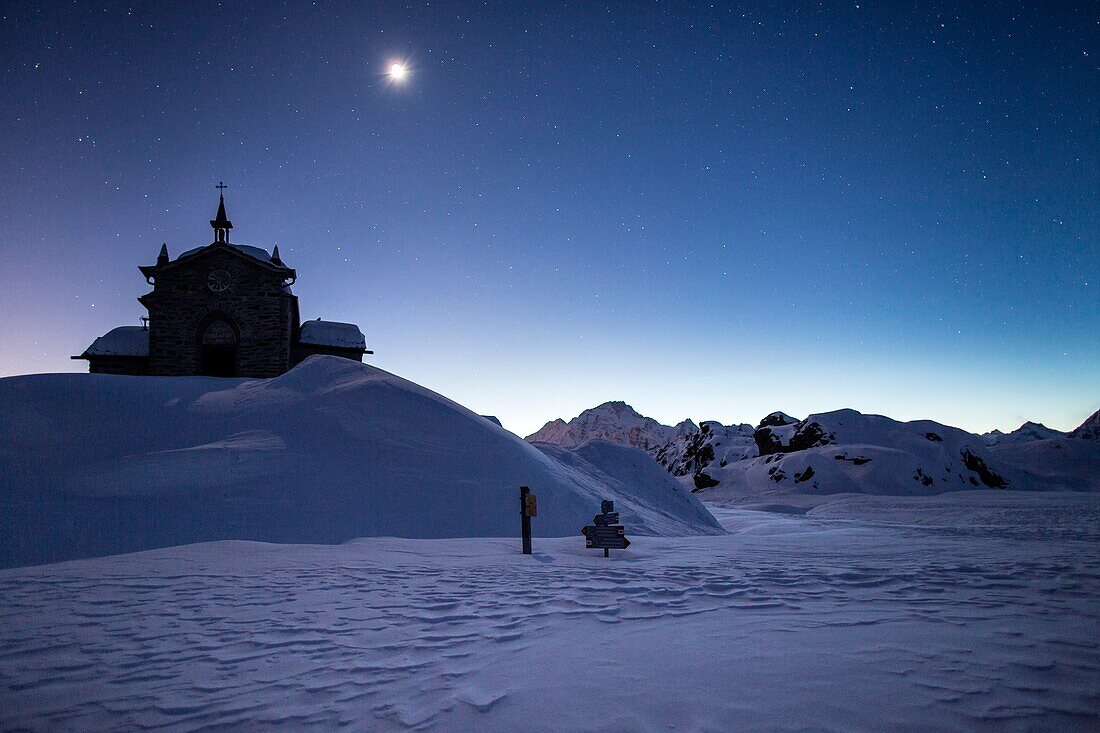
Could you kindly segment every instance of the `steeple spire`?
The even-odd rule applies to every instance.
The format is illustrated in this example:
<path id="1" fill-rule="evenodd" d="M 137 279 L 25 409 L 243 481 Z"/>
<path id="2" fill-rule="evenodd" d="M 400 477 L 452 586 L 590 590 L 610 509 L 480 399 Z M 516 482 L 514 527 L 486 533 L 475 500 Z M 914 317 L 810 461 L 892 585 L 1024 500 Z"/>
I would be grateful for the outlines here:
<path id="1" fill-rule="evenodd" d="M 221 191 L 228 187 L 222 181 L 216 187 L 219 191 L 219 207 L 215 219 L 209 222 L 215 232 L 215 242 L 224 243 L 228 243 L 228 231 L 234 227 L 231 222 L 227 217 L 224 202 L 224 198 Z"/>

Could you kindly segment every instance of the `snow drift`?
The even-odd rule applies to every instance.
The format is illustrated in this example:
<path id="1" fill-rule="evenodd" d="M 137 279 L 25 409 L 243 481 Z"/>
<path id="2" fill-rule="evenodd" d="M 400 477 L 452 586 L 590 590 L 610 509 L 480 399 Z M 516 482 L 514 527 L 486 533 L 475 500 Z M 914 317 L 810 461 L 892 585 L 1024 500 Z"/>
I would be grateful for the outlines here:
<path id="1" fill-rule="evenodd" d="M 537 448 L 558 461 L 598 480 L 621 495 L 631 496 L 633 500 L 644 502 L 657 513 L 669 513 L 669 519 L 686 519 L 699 526 L 705 526 L 714 519 L 702 504 L 643 450 L 603 440 L 593 440 L 571 449 L 551 444 L 535 444 Z"/>
<path id="2" fill-rule="evenodd" d="M 339 543 L 355 537 L 387 535 L 424 538 L 517 535 L 519 485 L 528 484 L 539 497 L 538 536 L 575 535 L 597 510 L 602 497 L 615 500 L 630 533 L 671 535 L 721 532 L 720 527 L 695 498 L 664 480 L 662 472 L 633 471 L 630 481 L 609 481 L 619 467 L 553 458 L 490 421 L 422 387 L 378 369 L 335 357 L 314 356 L 281 377 L 266 380 L 66 374 L 35 375 L 0 379 L 0 516 L 4 530 L 0 543 L 0 566 L 32 564 L 212 540 L 233 539 L 296 543 Z M 602 451 L 600 461 L 634 463 L 636 455 Z M 645 482 L 660 479 L 659 491 Z"/>

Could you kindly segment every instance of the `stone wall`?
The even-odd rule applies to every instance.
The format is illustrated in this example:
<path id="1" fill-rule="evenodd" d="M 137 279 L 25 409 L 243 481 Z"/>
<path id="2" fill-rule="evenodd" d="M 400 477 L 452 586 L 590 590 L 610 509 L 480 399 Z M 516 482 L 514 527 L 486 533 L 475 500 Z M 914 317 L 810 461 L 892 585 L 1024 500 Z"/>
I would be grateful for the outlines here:
<path id="1" fill-rule="evenodd" d="M 228 323 L 238 336 L 237 375 L 248 377 L 273 377 L 283 373 L 290 367 L 290 352 L 297 298 L 283 286 L 285 274 L 227 249 L 212 248 L 191 260 L 157 272 L 153 291 L 140 300 L 149 309 L 150 353 L 148 373 L 156 375 L 192 375 L 200 372 L 202 330 L 213 321 L 220 319 Z M 214 270 L 226 270 L 230 275 L 229 287 L 222 292 L 214 292 L 208 286 L 208 276 Z"/>

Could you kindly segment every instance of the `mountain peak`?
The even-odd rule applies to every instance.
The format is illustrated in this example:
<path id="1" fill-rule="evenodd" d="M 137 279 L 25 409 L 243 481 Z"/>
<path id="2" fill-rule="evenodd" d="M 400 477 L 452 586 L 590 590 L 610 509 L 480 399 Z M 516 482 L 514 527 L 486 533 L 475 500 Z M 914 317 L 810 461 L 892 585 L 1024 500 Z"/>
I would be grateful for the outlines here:
<path id="1" fill-rule="evenodd" d="M 575 447 L 595 438 L 634 446 L 650 451 L 663 446 L 676 435 L 676 428 L 663 425 L 650 418 L 644 417 L 623 401 L 609 401 L 585 410 L 568 422 L 558 419 L 550 421 L 538 431 L 527 437 L 527 441 L 549 443 L 565 447 Z"/>
<path id="2" fill-rule="evenodd" d="M 1001 445 L 1015 443 L 1019 443 L 1065 437 L 1065 433 L 1050 428 L 1042 424 L 1031 421 L 1026 421 L 1017 429 L 1009 433 L 1004 433 L 998 430 L 994 430 L 984 434 L 981 437 L 987 445 Z"/>
<path id="3" fill-rule="evenodd" d="M 798 423 L 798 419 L 780 411 L 776 411 L 771 413 L 763 418 L 757 427 L 759 428 L 772 427 L 778 427 Z"/>
<path id="4" fill-rule="evenodd" d="M 1100 410 L 1097 410 L 1079 426 L 1069 434 L 1069 437 L 1095 441 L 1100 441 Z"/>
<path id="5" fill-rule="evenodd" d="M 609 411 L 620 413 L 628 413 L 640 416 L 640 414 L 629 405 L 623 401 L 608 401 L 597 406 L 584 411 L 584 412 Z"/>

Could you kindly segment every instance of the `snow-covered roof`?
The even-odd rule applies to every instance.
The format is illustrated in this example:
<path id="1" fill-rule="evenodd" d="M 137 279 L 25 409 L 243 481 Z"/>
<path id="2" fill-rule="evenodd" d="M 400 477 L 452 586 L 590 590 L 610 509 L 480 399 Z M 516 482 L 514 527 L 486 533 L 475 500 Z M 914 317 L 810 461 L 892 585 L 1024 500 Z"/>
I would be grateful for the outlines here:
<path id="1" fill-rule="evenodd" d="M 275 264 L 272 259 L 271 254 L 263 248 L 248 245 L 238 244 L 231 244 L 221 245 L 220 242 L 218 246 L 227 246 L 255 259 L 268 264 Z M 177 259 L 182 259 L 199 252 L 212 245 L 204 245 L 204 246 L 191 249 L 181 254 Z M 277 263 L 281 266 L 281 263 Z"/>
<path id="2" fill-rule="evenodd" d="M 95 339 L 85 351 L 88 356 L 124 356 L 143 357 L 149 355 L 149 333 L 147 329 L 141 326 L 121 326 L 113 329 L 106 334 Z"/>
<path id="3" fill-rule="evenodd" d="M 365 338 L 358 326 L 354 324 L 318 320 L 308 321 L 301 325 L 299 343 L 333 347 L 365 349 Z"/>

